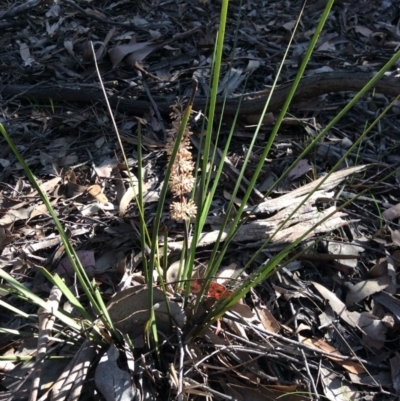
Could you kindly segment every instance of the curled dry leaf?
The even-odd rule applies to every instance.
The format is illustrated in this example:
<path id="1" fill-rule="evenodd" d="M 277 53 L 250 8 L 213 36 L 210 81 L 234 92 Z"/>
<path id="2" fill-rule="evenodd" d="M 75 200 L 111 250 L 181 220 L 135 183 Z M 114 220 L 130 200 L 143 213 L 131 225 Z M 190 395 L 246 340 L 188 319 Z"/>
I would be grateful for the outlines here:
<path id="1" fill-rule="evenodd" d="M 119 207 L 119 214 L 121 217 L 125 214 L 128 207 L 133 198 L 137 196 L 138 192 L 138 188 L 133 188 L 130 186 L 126 192 L 124 194 L 121 200 Z"/>
<path id="2" fill-rule="evenodd" d="M 101 186 L 99 185 L 92 185 L 88 187 L 88 193 L 92 196 L 98 201 L 103 204 L 107 204 L 108 202 L 107 196 L 101 191 Z"/>
<path id="3" fill-rule="evenodd" d="M 178 260 L 170 265 L 170 266 L 167 270 L 166 276 L 166 280 L 168 284 L 172 284 L 176 282 L 178 279 L 179 270 L 181 265 L 180 260 Z M 183 264 L 184 266 L 185 261 L 182 262 L 182 268 L 180 269 L 183 269 Z"/>

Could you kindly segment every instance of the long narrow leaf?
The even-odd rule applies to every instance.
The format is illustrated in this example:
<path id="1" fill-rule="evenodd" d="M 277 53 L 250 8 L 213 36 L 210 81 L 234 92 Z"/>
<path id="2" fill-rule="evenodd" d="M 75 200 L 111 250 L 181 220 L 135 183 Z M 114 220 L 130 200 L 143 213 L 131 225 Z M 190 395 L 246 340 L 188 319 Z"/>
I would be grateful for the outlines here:
<path id="1" fill-rule="evenodd" d="M 79 332 L 81 330 L 81 326 L 74 320 L 68 317 L 64 314 L 58 310 L 54 310 L 50 309 L 48 303 L 25 287 L 25 286 L 20 283 L 3 270 L 0 268 L 0 277 L 9 283 L 19 294 L 23 295 L 26 299 L 35 304 L 43 308 L 47 311 L 51 313 L 57 318 L 61 321 L 69 326 L 70 328 Z"/>

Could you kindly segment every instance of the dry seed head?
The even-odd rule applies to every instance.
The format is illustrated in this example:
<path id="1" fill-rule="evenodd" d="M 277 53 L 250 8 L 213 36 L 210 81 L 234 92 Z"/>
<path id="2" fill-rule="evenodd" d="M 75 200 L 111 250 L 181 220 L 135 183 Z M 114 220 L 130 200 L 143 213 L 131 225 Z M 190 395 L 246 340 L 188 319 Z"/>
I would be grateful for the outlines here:
<path id="1" fill-rule="evenodd" d="M 170 207 L 170 212 L 171 218 L 178 221 L 179 220 L 189 221 L 191 219 L 196 217 L 197 209 L 197 207 L 192 199 L 189 199 L 183 198 L 181 202 L 172 202 L 171 206 Z"/>
<path id="2" fill-rule="evenodd" d="M 172 166 L 171 175 L 169 181 L 169 186 L 173 194 L 173 197 L 178 198 L 178 201 L 173 202 L 170 207 L 170 214 L 172 219 L 177 220 L 182 220 L 187 221 L 195 217 L 197 209 L 193 201 L 186 198 L 186 195 L 192 191 L 194 186 L 194 178 L 192 174 L 195 167 L 190 150 L 191 146 L 189 137 L 192 133 L 187 125 L 186 127 Z M 169 133 L 166 141 L 166 149 L 169 160 L 170 159 L 182 121 L 183 107 L 180 105 L 175 105 L 171 114 L 172 124 L 172 128 L 166 131 Z"/>

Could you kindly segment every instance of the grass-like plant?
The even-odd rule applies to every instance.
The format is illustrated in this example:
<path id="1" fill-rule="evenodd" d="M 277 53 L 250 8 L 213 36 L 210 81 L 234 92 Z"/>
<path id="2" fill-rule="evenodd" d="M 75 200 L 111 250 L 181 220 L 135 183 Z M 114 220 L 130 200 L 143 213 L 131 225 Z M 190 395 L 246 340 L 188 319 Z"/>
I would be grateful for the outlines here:
<path id="1" fill-rule="evenodd" d="M 196 282 L 202 284 L 193 301 L 193 275 L 195 271 L 198 244 L 204 234 L 204 227 L 224 169 L 224 160 L 229 151 L 239 110 L 235 118 L 218 163 L 216 155 L 220 137 L 216 111 L 218 87 L 220 81 L 225 31 L 228 9 L 228 0 L 223 0 L 212 69 L 211 92 L 204 128 L 205 134 L 201 142 L 196 164 L 191 153 L 190 134 L 190 117 L 192 109 L 192 98 L 185 107 L 177 104 L 171 116 L 171 127 L 166 145 L 168 160 L 157 209 L 150 233 L 147 226 L 144 205 L 142 174 L 142 153 L 140 123 L 138 128 L 139 184 L 135 198 L 139 219 L 139 228 L 143 260 L 142 267 L 146 284 L 147 314 L 142 334 L 146 338 L 144 350 L 136 350 L 129 337 L 122 333 L 118 322 L 113 321 L 113 314 L 105 305 L 95 283 L 89 279 L 50 202 L 4 128 L 0 124 L 0 131 L 23 168 L 32 185 L 39 194 L 56 226 L 79 283 L 79 291 L 83 292 L 93 313 L 88 313 L 88 309 L 68 287 L 59 276 L 53 275 L 41 266 L 37 266 L 53 286 L 59 288 L 80 316 L 79 321 L 67 312 L 52 308 L 51 304 L 37 296 L 4 270 L 0 270 L 0 276 L 6 284 L 1 289 L 42 308 L 75 333 L 84 333 L 90 339 L 103 346 L 114 344 L 121 349 L 131 348 L 132 353 L 144 354 L 156 350 L 157 362 L 163 358 L 163 347 L 167 341 L 161 341 L 159 326 L 161 320 L 158 292 L 161 287 L 166 305 L 166 312 L 172 332 L 167 340 L 177 343 L 182 347 L 186 344 L 193 343 L 207 331 L 209 327 L 233 307 L 254 287 L 296 258 L 303 250 L 297 251 L 298 245 L 321 224 L 350 204 L 356 198 L 396 173 L 392 172 L 322 218 L 295 240 L 240 281 L 233 280 L 229 291 L 203 313 L 199 313 L 209 288 L 234 240 L 239 228 L 246 223 L 246 207 L 297 88 L 301 80 L 334 1 L 328 0 L 298 71 L 291 90 L 281 111 L 239 205 L 235 204 L 253 150 L 271 97 L 267 101 L 245 157 L 218 235 L 211 252 L 204 274 Z M 161 218 L 167 209 L 180 226 L 184 237 L 176 280 L 172 283 L 167 282 L 165 270 L 170 266 L 168 236 L 160 233 Z M 400 58 L 399 50 L 376 75 L 307 146 L 289 168 L 282 174 L 274 185 L 278 185 L 298 162 L 307 155 L 324 136 L 354 105 Z M 281 223 L 276 230 L 255 252 L 242 271 L 246 271 L 296 212 L 334 172 L 392 106 L 393 102 L 369 126 L 355 143 L 351 146 L 319 184 Z M 183 363 L 180 359 L 176 376 L 180 385 L 174 390 L 178 397 L 182 395 Z M 1 299 L 2 306 L 26 318 L 33 318 Z M 177 304 L 185 316 L 186 324 L 180 326 L 174 310 Z M 290 48 L 290 42 L 279 69 L 271 92 L 271 96 Z M 170 301 L 171 295 L 180 295 L 180 301 Z M 168 201 L 168 193 L 172 193 L 172 202 Z M 130 177 L 131 188 L 135 188 L 132 177 Z M 123 156 L 129 173 L 127 157 Z M 217 165 L 214 172 L 210 165 Z"/>

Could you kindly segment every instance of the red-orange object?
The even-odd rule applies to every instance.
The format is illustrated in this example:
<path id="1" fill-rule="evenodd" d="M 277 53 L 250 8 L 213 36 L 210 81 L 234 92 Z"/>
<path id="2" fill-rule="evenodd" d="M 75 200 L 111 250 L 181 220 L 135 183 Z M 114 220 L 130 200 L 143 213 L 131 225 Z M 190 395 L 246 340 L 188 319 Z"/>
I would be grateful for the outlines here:
<path id="1" fill-rule="evenodd" d="M 216 282 L 211 282 L 211 283 L 208 289 L 208 297 L 210 297 L 218 299 L 223 298 L 227 298 L 233 294 L 233 291 L 229 290 L 223 285 Z M 197 279 L 191 282 L 191 293 L 196 294 L 200 293 L 203 282 L 202 280 Z"/>

